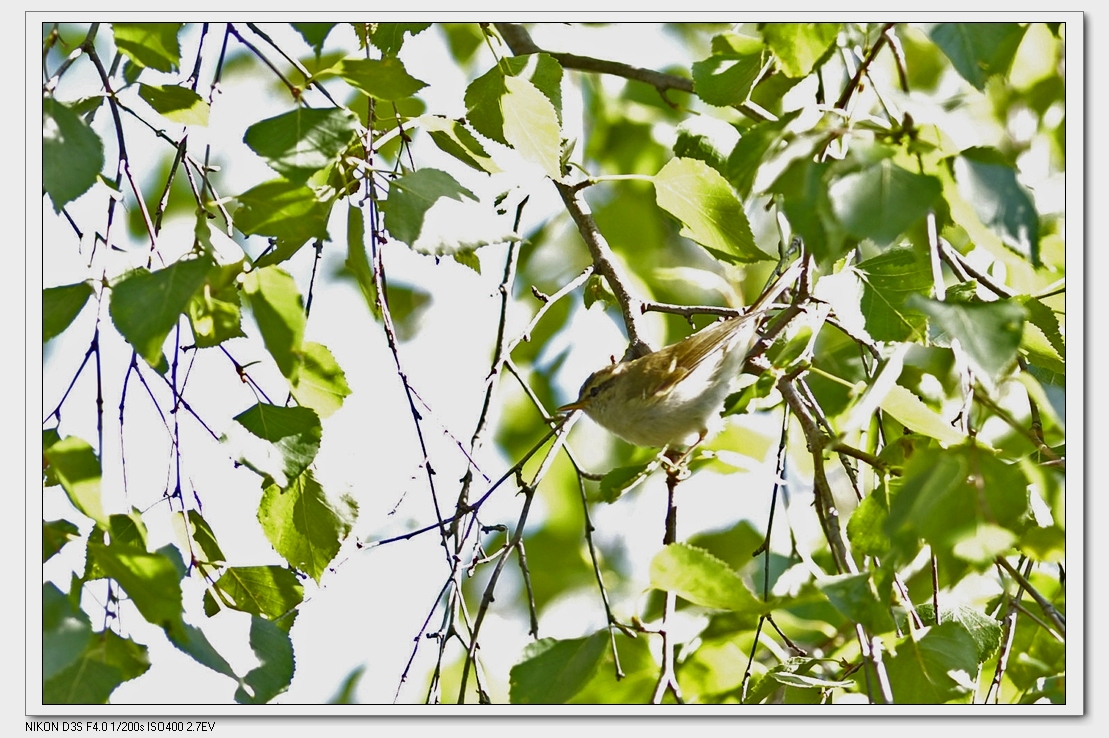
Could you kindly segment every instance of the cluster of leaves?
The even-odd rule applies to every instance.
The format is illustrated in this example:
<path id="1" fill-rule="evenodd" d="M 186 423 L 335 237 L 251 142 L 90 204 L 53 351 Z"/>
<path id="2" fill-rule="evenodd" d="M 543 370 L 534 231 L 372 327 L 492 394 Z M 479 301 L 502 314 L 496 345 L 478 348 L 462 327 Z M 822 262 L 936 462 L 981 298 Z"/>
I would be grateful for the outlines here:
<path id="1" fill-rule="evenodd" d="M 578 154 L 563 118 L 563 96 L 581 59 L 540 51 L 503 55 L 466 85 L 464 120 L 423 111 L 424 82 L 409 74 L 398 53 L 428 24 L 355 24 L 360 56 L 323 54 L 334 23 L 293 24 L 315 55 L 281 65 L 290 110 L 245 126 L 241 139 L 277 176 L 224 198 L 213 172 L 186 153 L 189 127 L 206 125 L 215 102 L 198 94 L 196 72 L 181 82 L 180 24 L 112 24 L 110 45 L 95 26 L 43 86 L 43 191 L 58 214 L 82 198 L 105 197 L 110 227 L 114 204 L 130 186 L 163 268 L 139 267 L 43 291 L 43 345 L 68 330 L 91 299 L 134 353 L 126 374 L 160 376 L 174 410 L 190 411 L 176 367 L 185 348 L 216 355 L 235 340 L 259 340 L 290 400 L 274 404 L 242 365 L 235 368 L 262 398 L 235 415 L 221 442 L 232 459 L 257 473 L 263 492 L 256 519 L 286 566 L 240 566 L 227 561 L 208 522 L 179 486 L 166 492 L 182 541 L 150 551 L 142 511 L 106 512 L 101 504 L 102 448 L 61 432 L 56 408 L 43 431 L 44 486 L 60 486 L 82 520 L 43 521 L 44 563 L 72 541 L 84 540 L 85 566 L 66 591 L 44 583 L 43 702 L 99 702 L 149 667 L 145 646 L 108 628 L 95 632 L 81 602 L 90 582 L 108 580 L 111 615 L 120 590 L 180 651 L 238 683 L 236 701 L 268 702 L 287 688 L 295 670 L 290 632 L 304 595 L 301 577 L 320 581 L 353 527 L 358 505 L 324 490 L 313 472 L 326 418 L 341 408 L 351 389 L 331 349 L 306 339 L 307 302 L 287 266 L 310 242 L 320 249 L 346 208 L 346 265 L 372 312 L 391 330 L 377 245 L 387 239 L 480 270 L 477 248 L 511 242 L 522 254 L 516 286 L 556 293 L 581 263 L 578 246 L 542 228 L 523 243 L 498 210 L 443 168 L 406 166 L 415 132 L 480 178 L 502 171 L 505 149 L 557 184 L 639 176 L 594 197 L 594 222 L 652 299 L 689 304 L 720 294 L 696 285 L 722 282 L 770 256 L 779 226 L 803 241 L 823 313 L 771 354 L 772 370 L 728 407 L 732 414 L 774 405 L 779 378 L 804 376 L 811 410 L 847 447 L 861 444 L 872 473 L 852 475 L 860 501 L 845 519 L 849 566 L 833 545 L 752 556 L 764 536 L 747 522 L 662 547 L 650 564 L 650 587 L 673 594 L 705 626 L 684 648 L 675 673 L 684 698 L 700 702 L 820 702 L 856 693 L 910 703 L 981 700 L 980 680 L 998 674 L 1000 699 L 1064 701 L 1064 663 L 1058 628 L 1015 616 L 1026 588 L 1064 612 L 1064 586 L 1044 566 L 1064 562 L 1065 342 L 1056 283 L 1065 276 L 1061 215 L 1039 213 L 1020 165 L 1033 146 L 1046 146 L 1051 168 L 1063 169 L 1062 26 L 945 23 L 928 28 L 842 24 L 776 24 L 738 29 L 675 27 L 704 57 L 652 84 L 631 75 L 617 98 L 582 82 L 587 128 Z M 610 627 L 576 639 L 535 641 L 508 675 L 507 699 L 519 703 L 649 701 L 660 673 L 646 636 Z M 566 504 L 579 487 L 572 468 L 556 465 L 541 489 L 553 511 L 526 541 L 533 570 L 526 597 L 540 611 L 556 597 L 595 581 L 580 535 L 587 509 Z M 193 241 L 175 250 L 157 239 L 161 218 L 130 180 L 121 113 L 141 119 L 124 101 L 138 98 L 163 119 L 149 129 L 185 131 L 159 139 L 175 157 L 166 186 L 187 178 L 196 215 Z M 199 576 L 209 617 L 226 608 L 251 614 L 250 643 L 261 665 L 239 675 L 184 616 L 181 581 Z M 540 354 L 571 313 L 566 300 L 554 303 L 513 357 L 529 367 L 532 396 L 551 407 L 560 362 Z M 615 502 L 649 469 L 640 452 L 618 445 L 596 501 Z M 1024 572 L 1016 585 L 1003 575 L 987 602 L 946 606 L 941 595 L 1016 558 Z M 538 436 L 536 415 L 507 408 L 496 440 L 511 458 L 523 458 Z M 97 67 L 105 89 L 80 100 L 60 101 L 54 91 L 77 60 Z M 460 68 L 496 34 L 491 28 L 448 26 L 444 34 Z M 114 181 L 104 174 L 105 144 L 92 122 L 111 115 L 119 164 Z M 693 471 L 719 471 L 727 434 L 690 463 Z M 768 615 L 795 652 L 757 647 Z M 982 119 L 994 125 L 962 147 L 948 128 Z M 597 570 L 616 580 L 624 574 L 617 549 L 602 547 Z M 809 468 L 840 465 L 828 436 Z M 1035 132 L 1020 140 L 1006 126 L 1022 116 L 1035 121 Z M 267 247 L 251 258 L 232 239 L 265 238 Z M 585 297 L 613 305 L 603 279 Z M 1026 71 L 1029 55 L 1052 60 L 1047 70 Z M 257 51 L 229 24 L 224 39 Z M 62 43 L 56 28 L 44 35 L 44 52 Z M 219 49 L 202 34 L 196 58 Z M 887 652 L 880 673 L 872 653 L 879 642 Z M 660 122 L 674 134 L 665 146 L 655 134 Z M 660 617 L 657 599 L 636 620 Z M 99 351 L 99 321 L 89 354 Z"/>

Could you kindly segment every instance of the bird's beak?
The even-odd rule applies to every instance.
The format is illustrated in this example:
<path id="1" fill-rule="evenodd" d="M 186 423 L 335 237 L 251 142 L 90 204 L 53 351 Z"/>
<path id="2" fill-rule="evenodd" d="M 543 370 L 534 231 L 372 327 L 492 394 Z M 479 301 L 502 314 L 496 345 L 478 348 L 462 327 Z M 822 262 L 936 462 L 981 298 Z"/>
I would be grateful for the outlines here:
<path id="1" fill-rule="evenodd" d="M 586 403 L 580 399 L 557 408 L 557 413 L 562 414 L 562 413 L 578 411 L 585 409 Z"/>

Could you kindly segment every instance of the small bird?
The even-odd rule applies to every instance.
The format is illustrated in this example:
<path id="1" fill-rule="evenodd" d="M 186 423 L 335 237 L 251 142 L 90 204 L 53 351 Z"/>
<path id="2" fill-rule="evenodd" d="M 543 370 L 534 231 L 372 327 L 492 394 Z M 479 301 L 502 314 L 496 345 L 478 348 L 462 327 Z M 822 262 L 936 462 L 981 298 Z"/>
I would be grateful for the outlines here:
<path id="1" fill-rule="evenodd" d="M 636 359 L 612 364 L 593 373 L 583 384 L 577 400 L 562 407 L 558 411 L 582 411 L 601 426 L 632 444 L 647 447 L 693 447 L 707 435 L 711 418 L 718 413 L 755 340 L 759 321 L 775 298 L 793 282 L 801 268 L 798 261 L 783 273 L 744 314 L 717 322 L 676 343 Z"/>

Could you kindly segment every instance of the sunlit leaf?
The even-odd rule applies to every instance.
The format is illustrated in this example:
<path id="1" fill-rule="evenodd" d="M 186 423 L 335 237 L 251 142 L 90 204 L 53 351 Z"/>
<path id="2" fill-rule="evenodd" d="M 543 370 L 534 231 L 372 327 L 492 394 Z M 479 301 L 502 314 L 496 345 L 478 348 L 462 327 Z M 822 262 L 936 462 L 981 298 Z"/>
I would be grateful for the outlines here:
<path id="1" fill-rule="evenodd" d="M 62 333 L 72 322 L 82 310 L 93 292 L 91 285 L 85 281 L 74 284 L 44 289 L 42 293 L 43 313 L 42 317 L 43 343 Z"/>
<path id="2" fill-rule="evenodd" d="M 345 374 L 328 348 L 315 342 L 305 342 L 302 347 L 302 361 L 292 393 L 298 404 L 315 410 L 322 419 L 328 417 L 342 406 L 343 401 L 351 392 Z"/>
<path id="3" fill-rule="evenodd" d="M 510 145 L 504 134 L 504 118 L 501 100 L 509 92 L 505 80 L 506 74 L 501 65 L 497 65 L 470 83 L 466 90 L 464 98 L 467 110 L 466 119 L 479 134 L 503 144 Z M 562 66 L 547 54 L 539 53 L 530 55 L 510 56 L 500 60 L 511 76 L 516 76 L 531 83 L 540 91 L 554 109 L 559 126 L 561 126 L 561 90 Z"/>
<path id="4" fill-rule="evenodd" d="M 335 108 L 319 109 L 298 107 L 292 111 L 260 121 L 250 126 L 244 135 L 244 142 L 276 171 L 292 183 L 303 183 L 318 171 L 334 164 L 338 157 L 352 142 L 356 134 L 356 117 L 349 111 Z"/>
<path id="5" fill-rule="evenodd" d="M 920 250 L 910 247 L 892 249 L 860 263 L 855 269 L 862 283 L 862 295 L 858 303 L 865 321 L 866 332 L 875 340 L 886 341 L 922 340 L 925 335 L 926 316 L 912 298 L 929 294 L 932 286 L 932 274 L 927 256 Z"/>
<path id="6" fill-rule="evenodd" d="M 215 266 L 200 289 L 194 294 L 187 307 L 187 312 L 196 346 L 200 348 L 216 346 L 231 338 L 244 336 L 241 325 L 240 293 L 238 279 L 243 269 L 243 261 L 224 266 Z"/>
<path id="7" fill-rule="evenodd" d="M 371 43 L 387 57 L 395 57 L 400 50 L 405 40 L 405 34 L 415 36 L 430 27 L 431 23 L 373 23 L 368 36 Z"/>
<path id="8" fill-rule="evenodd" d="M 420 127 L 427 132 L 433 141 L 440 149 L 473 168 L 488 173 L 494 173 L 502 171 L 489 156 L 484 147 L 461 121 L 453 120 L 440 116 L 429 115 L 421 117 L 419 121 Z"/>
<path id="9" fill-rule="evenodd" d="M 78 659 L 84 651 L 92 636 L 91 623 L 87 614 L 73 606 L 67 597 L 53 583 L 47 582 L 42 585 L 42 679 L 47 680 Z"/>
<path id="10" fill-rule="evenodd" d="M 377 288 L 367 252 L 365 242 L 365 223 L 363 211 L 352 203 L 348 205 L 347 216 L 347 256 L 344 265 L 354 277 L 366 303 L 372 314 L 378 315 Z"/>
<path id="11" fill-rule="evenodd" d="M 255 320 L 261 332 L 264 344 L 281 372 L 292 384 L 296 383 L 299 369 L 303 360 L 302 344 L 306 321 L 302 300 L 295 281 L 288 273 L 276 267 L 267 267 L 249 272 L 243 279 L 242 290 L 247 297 Z"/>
<path id="12" fill-rule="evenodd" d="M 233 453 L 240 461 L 266 478 L 265 485 L 273 483 L 283 487 L 299 476 L 313 460 L 318 452 L 322 431 L 318 416 L 313 410 L 303 407 L 287 407 L 258 403 L 234 418 L 237 424 L 248 431 L 252 439 L 231 428 L 224 440 L 232 445 Z"/>
<path id="13" fill-rule="evenodd" d="M 208 126 L 210 107 L 194 90 L 177 85 L 152 85 L 140 84 L 139 95 L 156 111 L 168 120 L 185 125 Z"/>
<path id="14" fill-rule="evenodd" d="M 179 571 L 174 562 L 162 552 L 152 553 L 132 545 L 113 542 L 109 545 L 91 539 L 88 548 L 89 554 L 106 576 L 116 581 L 147 621 L 172 633 L 180 632 L 183 622 L 183 605 Z"/>
<path id="15" fill-rule="evenodd" d="M 770 258 L 755 243 L 743 205 L 725 178 L 701 160 L 674 158 L 664 166 L 654 178 L 657 204 L 683 223 L 682 234 L 700 244 L 716 258 L 732 263 L 752 262 Z"/>
<path id="16" fill-rule="evenodd" d="M 1026 526 L 1029 507 L 1028 481 L 1018 466 L 1004 463 L 987 449 L 976 445 L 966 444 L 944 450 L 933 448 L 919 450 L 913 454 L 904 470 L 900 489 L 892 496 L 887 530 L 896 541 L 903 541 L 905 534 L 917 536 L 939 551 L 952 554 L 978 565 L 988 564 L 996 554 L 980 536 L 989 534 L 989 526 L 1000 526 L 1018 538 Z M 897 544 L 900 552 L 909 553 L 903 544 Z"/>
<path id="17" fill-rule="evenodd" d="M 779 195 L 782 209 L 793 228 L 821 263 L 829 263 L 840 257 L 850 246 L 846 239 L 846 232 L 835 216 L 829 194 L 827 179 L 832 166 L 825 162 L 815 162 L 807 158 L 801 158 L 790 163 L 769 188 L 770 192 Z M 751 154 L 757 158 L 748 161 L 746 168 L 747 176 L 753 181 L 758 163 L 758 149 Z M 766 138 L 774 139 L 773 130 L 766 132 Z"/>
<path id="18" fill-rule="evenodd" d="M 426 83 L 409 75 L 402 62 L 397 57 L 386 57 L 382 59 L 357 59 L 349 58 L 342 61 L 337 70 L 339 75 L 352 85 L 375 99 L 390 101 L 394 101 L 411 96 L 425 87 Z"/>
<path id="19" fill-rule="evenodd" d="M 983 90 L 989 77 L 995 74 L 1003 74 L 1008 71 L 1025 32 L 1025 27 L 1017 23 L 980 22 L 976 23 L 939 23 L 930 31 L 930 37 L 944 52 L 961 76 L 979 90 Z"/>
<path id="20" fill-rule="evenodd" d="M 678 543 L 668 545 L 653 558 L 650 566 L 651 584 L 655 588 L 673 592 L 692 603 L 706 607 L 753 614 L 766 611 L 767 604 L 756 599 L 738 574 L 722 561 L 701 549 Z"/>
<path id="21" fill-rule="evenodd" d="M 44 461 L 49 464 L 52 475 L 62 486 L 74 507 L 83 514 L 107 528 L 108 518 L 102 509 L 100 489 L 101 485 L 101 470 L 100 461 L 93 449 L 87 442 L 75 436 L 69 436 L 43 448 Z"/>
<path id="22" fill-rule="evenodd" d="M 309 470 L 302 474 L 282 489 L 273 484 L 265 489 L 258 511 L 258 519 L 272 545 L 293 567 L 305 572 L 318 582 L 350 532 L 358 510 L 357 502 L 345 495 L 334 498 L 328 495 Z"/>
<path id="23" fill-rule="evenodd" d="M 597 670 L 608 646 L 608 635 L 606 631 L 598 631 L 589 636 L 570 640 L 542 639 L 528 645 L 520 662 L 513 666 L 510 672 L 510 699 L 513 704 L 565 704 L 579 691 L 583 688 Z"/>
<path id="24" fill-rule="evenodd" d="M 973 696 L 978 665 L 976 644 L 964 628 L 956 622 L 948 622 L 920 631 L 913 631 L 895 643 L 896 653 L 886 659 L 886 667 L 894 699 L 898 704 L 939 704 L 951 701 L 966 701 Z"/>
<path id="25" fill-rule="evenodd" d="M 985 303 L 960 303 L 942 302 L 916 297 L 910 305 L 926 314 L 947 341 L 957 340 L 967 354 L 976 372 L 996 383 L 1015 363 L 1023 332 L 1023 326 L 1027 311 L 1019 301 L 1006 299 Z"/>
<path id="26" fill-rule="evenodd" d="M 293 646 L 288 633 L 277 625 L 263 618 L 255 616 L 251 618 L 250 647 L 260 664 L 243 676 L 243 682 L 235 693 L 235 701 L 241 704 L 264 704 L 286 691 L 294 675 L 295 665 Z"/>
<path id="27" fill-rule="evenodd" d="M 271 265 L 289 258 L 310 239 L 328 239 L 327 223 L 334 200 L 327 198 L 323 199 L 307 186 L 280 179 L 258 185 L 236 197 L 241 206 L 234 212 L 234 224 L 244 235 L 258 235 L 271 236 L 277 239 L 277 248 L 256 262 L 257 267 Z"/>
<path id="28" fill-rule="evenodd" d="M 893 630 L 894 625 L 889 612 L 889 605 L 880 598 L 870 573 L 840 575 L 817 582 L 817 587 L 841 613 L 853 622 L 862 624 L 872 633 L 883 633 Z"/>
<path id="29" fill-rule="evenodd" d="M 504 79 L 506 90 L 500 101 L 503 119 L 503 129 L 505 141 L 522 155 L 525 160 L 539 165 L 545 175 L 556 180 L 561 180 L 560 144 L 561 138 L 557 112 L 540 90 L 527 79 L 509 76 Z"/>
<path id="30" fill-rule="evenodd" d="M 133 271 L 112 287 L 109 305 L 109 310 L 113 323 L 122 335 L 153 368 L 164 364 L 163 345 L 170 332 L 177 324 L 192 297 L 203 284 L 214 264 L 208 256 L 200 256 L 195 258 L 184 258 L 163 269 L 152 272 L 142 269 Z"/>
<path id="31" fill-rule="evenodd" d="M 97 134 L 71 109 L 51 97 L 44 97 L 42 103 L 42 189 L 50 196 L 55 212 L 60 212 L 66 204 L 82 195 L 93 186 L 104 165 L 103 143 Z"/>
<path id="32" fill-rule="evenodd" d="M 79 530 L 76 525 L 63 519 L 48 522 L 43 520 L 42 527 L 42 561 L 45 562 L 58 552 L 65 544 L 79 536 Z"/>
<path id="33" fill-rule="evenodd" d="M 1016 169 L 1003 160 L 998 152 L 990 149 L 972 148 L 964 151 L 954 161 L 955 177 L 963 198 L 972 205 L 981 222 L 999 234 L 1003 243 L 1029 260 L 1033 266 L 1040 266 L 1040 246 L 1039 217 L 1030 193 L 1018 180 Z"/>
<path id="34" fill-rule="evenodd" d="M 112 30 L 117 48 L 131 59 L 135 64 L 162 72 L 171 73 L 178 71 L 180 60 L 180 47 L 177 36 L 185 24 L 179 23 L 112 23 Z"/>
<path id="35" fill-rule="evenodd" d="M 765 56 L 759 52 L 750 54 L 715 54 L 707 59 L 693 63 L 692 70 L 695 93 L 708 104 L 722 107 L 738 105 L 746 101 L 757 78 L 765 63 Z"/>
<path id="36" fill-rule="evenodd" d="M 319 57 L 324 43 L 331 31 L 337 24 L 333 23 L 314 22 L 289 23 L 313 49 L 317 57 Z"/>
<path id="37" fill-rule="evenodd" d="M 287 568 L 275 566 L 242 566 L 227 568 L 214 585 L 224 597 L 223 601 L 234 609 L 264 617 L 272 621 L 281 617 L 300 604 L 303 598 L 303 588 L 295 574 Z"/>
<path id="38" fill-rule="evenodd" d="M 936 177 L 914 173 L 895 165 L 890 159 L 884 158 L 858 171 L 844 175 L 831 183 L 829 194 L 833 211 L 848 233 L 860 239 L 867 238 L 882 246 L 889 244 L 912 225 L 924 217 L 942 191 L 942 184 Z"/>
<path id="39" fill-rule="evenodd" d="M 768 23 L 763 26 L 763 36 L 768 46 L 773 52 L 786 76 L 797 78 L 807 76 L 829 49 L 839 32 L 841 23 Z"/>

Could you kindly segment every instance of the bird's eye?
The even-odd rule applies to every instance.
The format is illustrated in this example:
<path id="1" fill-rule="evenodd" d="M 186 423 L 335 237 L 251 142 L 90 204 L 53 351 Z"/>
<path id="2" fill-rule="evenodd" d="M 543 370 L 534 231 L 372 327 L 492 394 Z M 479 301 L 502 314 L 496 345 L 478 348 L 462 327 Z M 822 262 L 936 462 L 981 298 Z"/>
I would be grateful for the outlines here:
<path id="1" fill-rule="evenodd" d="M 590 397 L 596 397 L 600 389 L 600 385 L 596 385 L 590 388 L 589 393 Z"/>

